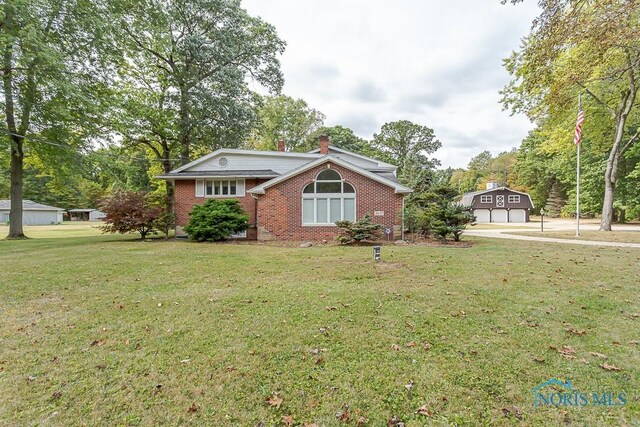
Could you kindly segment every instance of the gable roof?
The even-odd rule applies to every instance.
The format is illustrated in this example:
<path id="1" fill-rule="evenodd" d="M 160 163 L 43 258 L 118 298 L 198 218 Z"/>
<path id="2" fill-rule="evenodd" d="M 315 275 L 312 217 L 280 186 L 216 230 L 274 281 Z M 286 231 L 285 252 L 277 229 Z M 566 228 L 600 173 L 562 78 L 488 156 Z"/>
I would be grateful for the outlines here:
<path id="1" fill-rule="evenodd" d="M 223 178 L 227 177 L 242 178 L 271 178 L 279 176 L 281 174 L 269 169 L 262 170 L 227 170 L 205 171 L 192 171 L 172 172 L 165 174 L 156 176 L 155 178 L 168 179 L 182 179 L 205 178 Z"/>
<path id="2" fill-rule="evenodd" d="M 31 201 L 32 200 L 23 199 L 23 210 L 40 210 L 53 211 L 51 210 L 60 211 L 64 211 L 64 209 L 50 206 Z M 8 198 L 4 200 L 0 200 L 0 210 L 10 210 L 11 202 Z"/>
<path id="3" fill-rule="evenodd" d="M 380 170 L 393 170 L 397 169 L 397 166 L 372 158 L 338 147 L 333 146 L 329 145 L 329 152 L 334 151 L 355 157 L 360 159 L 377 163 Z M 309 151 L 309 153 L 320 153 L 320 148 L 316 148 L 316 149 Z"/>
<path id="4" fill-rule="evenodd" d="M 473 202 L 475 196 L 484 194 L 496 191 L 504 190 L 523 195 L 529 198 L 532 208 L 534 205 L 529 194 L 511 189 L 507 187 L 503 186 L 504 187 L 499 187 L 495 188 L 470 192 L 463 194 L 461 199 L 458 204 L 464 206 L 471 206 Z"/>
<path id="5" fill-rule="evenodd" d="M 291 152 L 269 151 L 256 150 L 234 149 L 222 148 L 195 160 L 171 171 L 170 174 L 174 174 L 185 171 L 218 155 L 227 154 L 249 154 L 258 156 L 262 156 L 273 159 L 273 157 L 305 158 L 310 160 L 320 157 L 316 154 Z"/>
<path id="6" fill-rule="evenodd" d="M 317 166 L 327 162 L 331 162 L 381 183 L 394 188 L 396 193 L 405 194 L 413 192 L 413 190 L 385 177 L 360 167 L 330 154 L 322 156 L 288 172 L 257 186 L 247 191 L 248 193 L 257 194 L 265 194 L 266 189 Z"/>

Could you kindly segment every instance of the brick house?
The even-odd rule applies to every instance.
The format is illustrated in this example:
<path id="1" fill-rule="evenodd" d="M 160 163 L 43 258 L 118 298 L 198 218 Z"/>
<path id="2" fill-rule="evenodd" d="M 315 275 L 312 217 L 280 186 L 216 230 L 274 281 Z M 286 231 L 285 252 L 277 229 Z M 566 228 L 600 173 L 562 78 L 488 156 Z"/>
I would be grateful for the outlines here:
<path id="1" fill-rule="evenodd" d="M 368 214 L 378 223 L 391 232 L 390 238 L 402 239 L 404 208 L 404 196 L 413 191 L 397 182 L 396 166 L 328 145 L 328 137 L 322 135 L 320 139 L 320 148 L 307 153 L 284 152 L 284 143 L 280 143 L 277 151 L 265 151 L 230 149 L 220 149 L 157 178 L 174 181 L 175 188 L 176 236 L 185 235 L 183 228 L 188 222 L 188 214 L 195 204 L 201 204 L 209 198 L 236 198 L 249 216 L 249 228 L 246 233 L 232 237 L 256 240 L 312 240 L 333 239 L 337 234 L 336 221 L 344 219 L 354 221 Z"/>

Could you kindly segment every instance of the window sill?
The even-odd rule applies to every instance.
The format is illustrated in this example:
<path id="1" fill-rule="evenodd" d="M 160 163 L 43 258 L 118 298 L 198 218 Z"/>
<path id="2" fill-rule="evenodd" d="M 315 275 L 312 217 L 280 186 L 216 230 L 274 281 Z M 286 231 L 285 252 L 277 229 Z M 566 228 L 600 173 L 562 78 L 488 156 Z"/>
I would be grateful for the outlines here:
<path id="1" fill-rule="evenodd" d="M 302 226 L 305 227 L 336 227 L 337 229 L 337 225 L 334 223 L 323 223 L 305 224 L 303 222 Z"/>
<path id="2" fill-rule="evenodd" d="M 205 195 L 204 198 L 213 199 L 218 199 L 233 198 L 237 198 L 242 197 L 244 196 L 236 195 Z"/>

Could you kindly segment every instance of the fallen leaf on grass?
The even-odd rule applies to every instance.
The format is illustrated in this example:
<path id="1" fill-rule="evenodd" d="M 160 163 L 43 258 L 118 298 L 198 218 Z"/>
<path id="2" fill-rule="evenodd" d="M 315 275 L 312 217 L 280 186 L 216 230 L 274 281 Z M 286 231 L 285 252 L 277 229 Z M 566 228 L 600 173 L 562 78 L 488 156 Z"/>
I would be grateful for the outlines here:
<path id="1" fill-rule="evenodd" d="M 391 349 L 395 351 L 399 351 L 401 350 L 400 346 L 399 346 L 396 344 L 392 344 L 391 347 Z"/>
<path id="2" fill-rule="evenodd" d="M 591 354 L 593 356 L 606 359 L 608 358 L 608 356 L 604 354 L 596 352 L 592 352 L 588 353 Z"/>
<path id="3" fill-rule="evenodd" d="M 401 419 L 395 416 L 392 417 L 392 418 L 388 420 L 387 425 L 389 427 L 403 427 L 405 426 Z"/>
<path id="4" fill-rule="evenodd" d="M 412 342 L 407 343 L 406 346 L 407 347 L 415 347 L 417 345 L 415 341 L 410 341 Z"/>
<path id="5" fill-rule="evenodd" d="M 568 332 L 571 334 L 572 334 L 580 336 L 586 335 L 587 331 L 585 330 L 579 330 L 575 328 L 568 328 L 567 331 Z"/>
<path id="6" fill-rule="evenodd" d="M 604 365 L 601 365 L 602 368 L 608 371 L 621 371 L 622 369 L 614 365 L 610 365 L 606 363 L 602 364 Z"/>
<path id="7" fill-rule="evenodd" d="M 56 391 L 52 394 L 52 398 L 55 399 L 57 399 L 61 397 L 62 396 L 62 392 L 58 391 Z"/>
<path id="8" fill-rule="evenodd" d="M 368 421 L 364 416 L 360 416 L 358 420 L 357 419 L 356 427 L 361 427 L 365 426 Z"/>
<path id="9" fill-rule="evenodd" d="M 337 307 L 335 306 L 327 306 L 326 309 L 328 311 L 333 311 L 337 310 Z"/>
<path id="10" fill-rule="evenodd" d="M 282 417 L 282 421 L 285 426 L 290 427 L 294 425 L 294 420 L 292 416 L 291 415 L 287 415 Z"/>
<path id="11" fill-rule="evenodd" d="M 345 410 L 337 412 L 335 415 L 337 419 L 341 422 L 347 422 L 350 420 L 351 416 L 347 409 L 345 409 Z"/>
<path id="12" fill-rule="evenodd" d="M 425 351 L 429 351 L 432 347 L 432 344 L 430 342 L 426 342 L 423 346 L 423 348 Z"/>
<path id="13" fill-rule="evenodd" d="M 516 417 L 518 419 L 522 419 L 522 413 L 517 407 L 513 406 L 506 408 L 502 408 L 502 412 L 504 416 L 508 417 L 512 415 Z"/>
<path id="14" fill-rule="evenodd" d="M 182 364 L 186 364 L 190 362 L 190 359 L 184 359 L 179 362 Z"/>
<path id="15" fill-rule="evenodd" d="M 266 399 L 266 403 L 267 403 L 271 406 L 276 408 L 280 408 L 281 404 L 283 403 L 283 399 L 280 397 L 278 393 L 274 393 L 273 395 L 267 398 Z"/>
<path id="16" fill-rule="evenodd" d="M 306 423 L 305 422 L 304 427 L 319 427 L 316 423 L 308 424 Z"/>
<path id="17" fill-rule="evenodd" d="M 562 350 L 559 350 L 559 352 L 562 356 L 566 358 L 571 359 L 575 358 L 575 350 L 573 347 L 569 346 L 563 346 Z"/>
<path id="18" fill-rule="evenodd" d="M 640 313 L 634 313 L 629 316 L 633 319 L 637 319 L 636 318 L 640 317 Z"/>
<path id="19" fill-rule="evenodd" d="M 628 343 L 634 345 L 639 345 L 640 343 L 640 341 L 638 340 L 633 340 Z"/>
<path id="20" fill-rule="evenodd" d="M 106 342 L 102 339 L 98 340 L 94 340 L 91 344 L 91 346 L 96 346 L 100 347 L 104 345 L 105 343 Z"/>
<path id="21" fill-rule="evenodd" d="M 33 376 L 29 376 L 28 378 L 27 376 L 27 381 L 31 382 L 36 380 L 37 377 Z"/>
<path id="22" fill-rule="evenodd" d="M 417 414 L 429 417 L 433 416 L 432 415 L 428 409 L 426 405 L 424 405 L 422 406 L 416 410 L 416 412 Z"/>
<path id="23" fill-rule="evenodd" d="M 199 407 L 194 403 L 188 408 L 187 412 L 190 413 L 194 413 L 198 411 L 199 409 Z"/>

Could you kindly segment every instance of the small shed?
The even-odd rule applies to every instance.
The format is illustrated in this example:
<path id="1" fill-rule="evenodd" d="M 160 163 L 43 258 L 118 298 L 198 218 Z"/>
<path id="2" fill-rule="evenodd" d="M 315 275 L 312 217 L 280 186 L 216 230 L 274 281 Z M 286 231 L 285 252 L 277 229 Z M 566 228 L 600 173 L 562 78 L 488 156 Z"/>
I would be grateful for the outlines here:
<path id="1" fill-rule="evenodd" d="M 23 225 L 45 225 L 58 224 L 62 223 L 64 210 L 60 208 L 50 206 L 31 201 L 32 200 L 23 200 Z M 10 200 L 0 200 L 0 223 L 8 223 L 10 214 Z"/>
<path id="2" fill-rule="evenodd" d="M 530 196 L 526 193 L 513 190 L 506 187 L 496 187 L 464 194 L 459 204 L 468 208 L 476 218 L 477 223 L 524 223 L 529 221 L 530 213 L 534 206 Z"/>
<path id="3" fill-rule="evenodd" d="M 106 214 L 96 209 L 72 209 L 68 210 L 70 221 L 98 221 L 103 220 L 106 216 Z"/>

